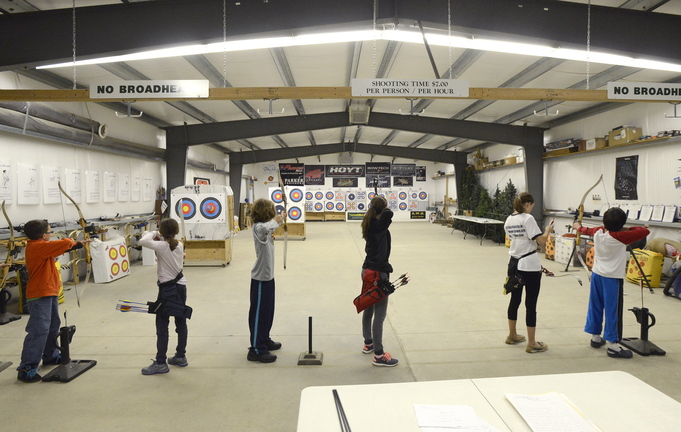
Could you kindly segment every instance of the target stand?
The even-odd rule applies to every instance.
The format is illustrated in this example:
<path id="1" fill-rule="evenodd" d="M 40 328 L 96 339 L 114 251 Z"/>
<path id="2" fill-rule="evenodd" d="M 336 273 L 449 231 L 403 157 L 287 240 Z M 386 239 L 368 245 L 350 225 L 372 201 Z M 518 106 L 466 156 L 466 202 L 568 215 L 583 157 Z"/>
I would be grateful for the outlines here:
<path id="1" fill-rule="evenodd" d="M 308 352 L 302 352 L 299 356 L 298 365 L 322 365 L 323 361 L 323 353 L 314 351 L 312 349 L 312 317 L 310 316 L 308 320 Z"/>
<path id="2" fill-rule="evenodd" d="M 70 355 L 70 350 L 69 345 L 76 330 L 76 326 L 65 326 L 60 328 L 58 335 L 60 340 L 61 364 L 41 378 L 43 382 L 50 382 L 54 381 L 65 382 L 69 382 L 93 367 L 98 363 L 94 360 L 71 360 Z"/>

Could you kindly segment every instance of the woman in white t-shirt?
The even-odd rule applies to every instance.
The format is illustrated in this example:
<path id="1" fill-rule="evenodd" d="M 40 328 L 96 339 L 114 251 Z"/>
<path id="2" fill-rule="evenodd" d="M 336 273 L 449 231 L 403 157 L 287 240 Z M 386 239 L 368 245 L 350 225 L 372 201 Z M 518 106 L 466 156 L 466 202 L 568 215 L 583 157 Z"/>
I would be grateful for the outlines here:
<path id="1" fill-rule="evenodd" d="M 536 322 L 536 306 L 541 284 L 542 267 L 537 252 L 538 245 L 544 245 L 553 229 L 553 224 L 549 225 L 543 233 L 530 213 L 534 207 L 535 202 L 531 194 L 524 192 L 516 197 L 513 204 L 515 212 L 507 218 L 504 227 L 511 244 L 509 254 L 514 258 L 518 259 L 517 269 L 524 282 L 524 288 L 512 292 L 507 312 L 509 331 L 505 344 L 515 344 L 527 340 L 524 336 L 517 333 L 516 328 L 518 309 L 522 300 L 522 294 L 525 290 L 526 325 L 528 334 L 526 353 L 537 353 L 546 351 L 549 347 L 542 342 L 537 342 L 535 338 Z"/>

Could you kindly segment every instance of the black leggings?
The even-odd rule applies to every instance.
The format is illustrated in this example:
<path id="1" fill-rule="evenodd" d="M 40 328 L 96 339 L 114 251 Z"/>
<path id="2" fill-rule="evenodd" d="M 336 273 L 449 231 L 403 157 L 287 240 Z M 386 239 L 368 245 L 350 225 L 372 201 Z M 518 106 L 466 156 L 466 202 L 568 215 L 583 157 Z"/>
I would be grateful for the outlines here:
<path id="1" fill-rule="evenodd" d="M 542 272 L 529 272 L 519 271 L 520 274 L 525 282 L 525 286 L 523 290 L 518 290 L 511 293 L 511 297 L 507 313 L 508 320 L 516 321 L 518 316 L 518 309 L 522 300 L 522 291 L 526 292 L 525 304 L 526 312 L 526 327 L 536 327 L 536 306 L 540 289 Z"/>

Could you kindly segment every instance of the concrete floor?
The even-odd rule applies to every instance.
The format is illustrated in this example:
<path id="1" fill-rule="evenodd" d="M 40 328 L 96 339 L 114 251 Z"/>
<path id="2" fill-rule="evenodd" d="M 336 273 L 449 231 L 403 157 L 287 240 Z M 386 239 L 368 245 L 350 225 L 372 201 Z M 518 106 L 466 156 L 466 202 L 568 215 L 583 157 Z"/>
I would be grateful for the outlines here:
<path id="1" fill-rule="evenodd" d="M 189 325 L 188 368 L 172 367 L 168 375 L 142 376 L 139 369 L 150 364 L 156 347 L 152 316 L 115 311 L 118 299 L 145 301 L 155 299 L 155 268 L 134 264 L 131 275 L 110 284 L 89 284 L 81 295 L 81 308 L 76 307 L 74 291 L 67 291 L 63 310 L 68 310 L 68 324 L 78 326 L 71 347 L 73 359 L 96 359 L 98 365 L 70 383 L 20 383 L 16 377 L 27 317 L 0 327 L 0 361 L 15 363 L 0 373 L 0 424 L 5 431 L 127 431 L 131 430 L 242 431 L 292 431 L 296 428 L 300 393 L 306 386 L 401 382 L 613 370 L 627 371 L 681 402 L 681 336 L 681 302 L 656 291 L 654 295 L 644 292 L 645 305 L 656 316 L 658 324 L 650 329 L 649 339 L 668 352 L 666 356 L 635 357 L 630 360 L 609 359 L 603 350 L 592 349 L 583 328 L 587 306 L 588 284 L 585 271 L 576 272 L 586 283 L 582 288 L 573 277 L 544 278 L 538 308 L 538 339 L 549 344 L 547 353 L 527 355 L 523 344 L 512 346 L 503 344 L 507 333 L 505 314 L 508 298 L 500 293 L 509 250 L 486 239 L 482 245 L 472 236 L 464 240 L 461 232 L 425 222 L 394 223 L 391 229 L 393 239 L 392 262 L 396 273 L 409 272 L 412 282 L 391 296 L 384 338 L 385 349 L 401 362 L 394 368 L 371 367 L 371 356 L 361 353 L 360 319 L 351 302 L 359 292 L 363 245 L 359 223 L 331 222 L 309 222 L 306 241 L 289 241 L 287 271 L 282 268 L 283 242 L 277 242 L 277 308 L 272 336 L 284 345 L 275 364 L 247 362 L 248 332 L 247 320 L 250 270 L 255 258 L 250 230 L 236 235 L 232 262 L 226 267 L 187 267 L 189 303 L 195 310 Z M 308 316 L 313 316 L 314 350 L 323 352 L 323 366 L 296 366 L 299 354 L 307 350 Z M 636 285 L 626 283 L 625 308 L 641 306 L 641 291 Z M 640 329 L 632 312 L 625 311 L 624 336 L 639 337 Z M 562 266 L 547 260 L 543 264 L 559 276 Z"/>

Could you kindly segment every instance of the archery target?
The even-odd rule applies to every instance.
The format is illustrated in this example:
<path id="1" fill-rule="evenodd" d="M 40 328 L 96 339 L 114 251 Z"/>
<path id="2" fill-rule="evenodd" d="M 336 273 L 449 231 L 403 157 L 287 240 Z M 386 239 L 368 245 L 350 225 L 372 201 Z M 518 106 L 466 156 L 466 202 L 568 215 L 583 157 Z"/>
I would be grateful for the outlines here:
<path id="1" fill-rule="evenodd" d="M 197 223 L 225 223 L 226 219 L 226 194 L 220 193 L 206 193 L 192 194 L 186 193 L 188 195 L 172 194 L 171 201 L 175 210 L 175 218 L 179 220 L 180 215 L 183 215 L 186 223 L 194 224 Z"/>
<path id="2" fill-rule="evenodd" d="M 303 198 L 304 196 L 303 191 L 298 188 L 293 188 L 289 193 L 289 197 L 292 202 L 296 203 L 300 202 Z"/>
<path id="3" fill-rule="evenodd" d="M 400 200 L 406 200 L 408 195 L 407 194 L 406 192 L 402 191 L 400 191 L 398 196 Z"/>
<path id="4" fill-rule="evenodd" d="M 320 201 L 324 199 L 324 193 L 320 191 L 316 191 L 318 192 L 315 192 L 314 197 L 315 199 Z"/>
<path id="5" fill-rule="evenodd" d="M 335 210 L 339 212 L 345 211 L 345 203 L 341 201 L 337 201 L 335 206 Z"/>
<path id="6" fill-rule="evenodd" d="M 403 211 L 407 210 L 408 207 L 406 203 L 404 202 L 400 202 L 399 205 L 399 210 Z"/>
<path id="7" fill-rule="evenodd" d="M 127 247 L 123 238 L 118 238 L 104 242 L 97 239 L 91 245 L 93 275 L 95 279 L 95 283 L 105 283 L 110 282 L 130 274 L 130 265 Z"/>
<path id="8" fill-rule="evenodd" d="M 324 210 L 324 205 L 320 202 L 316 202 L 318 203 L 314 203 L 314 211 L 320 212 Z"/>
<path id="9" fill-rule="evenodd" d="M 209 197 L 202 201 L 199 209 L 202 216 L 207 219 L 211 220 L 219 217 L 222 213 L 222 204 L 218 200 L 213 197 Z"/>
<path id="10" fill-rule="evenodd" d="M 362 202 L 358 202 L 360 203 L 357 203 L 357 210 L 361 211 L 365 211 L 367 207 L 366 203 Z"/>
<path id="11" fill-rule="evenodd" d="M 335 195 L 333 191 L 327 191 L 325 194 L 325 198 L 328 200 L 333 200 L 335 197 Z"/>
<path id="12" fill-rule="evenodd" d="M 368 196 L 368 200 L 370 201 L 377 196 L 377 194 L 373 192 L 369 192 Z"/>
<path id="13" fill-rule="evenodd" d="M 271 199 L 275 204 L 276 213 L 285 215 L 289 223 L 297 223 L 304 222 L 305 211 L 313 208 L 313 201 L 303 202 L 305 200 L 310 200 L 314 197 L 312 192 L 306 192 L 304 188 L 288 186 L 284 186 L 283 191 L 282 188 L 269 188 L 269 194 Z"/>
<path id="14" fill-rule="evenodd" d="M 300 220 L 303 214 L 303 213 L 300 208 L 296 207 L 293 207 L 288 210 L 288 217 L 291 222 Z"/>
<path id="15" fill-rule="evenodd" d="M 196 204 L 192 199 L 188 198 L 184 198 L 177 201 L 175 208 L 176 215 L 179 217 L 183 217 L 186 220 L 194 218 L 196 215 Z"/>
<path id="16" fill-rule="evenodd" d="M 357 197 L 356 193 L 352 192 L 349 192 L 347 196 L 347 199 L 350 201 L 354 201 L 358 198 Z"/>
<path id="17" fill-rule="evenodd" d="M 275 189 L 270 193 L 270 197 L 272 201 L 276 204 L 282 203 L 284 198 L 281 190 L 279 189 Z"/>
<path id="18" fill-rule="evenodd" d="M 345 200 L 345 196 L 344 192 L 340 191 L 337 191 L 335 194 L 335 200 L 338 201 L 343 201 Z"/>
<path id="19" fill-rule="evenodd" d="M 329 211 L 334 211 L 335 207 L 335 203 L 332 201 L 327 201 L 325 205 L 326 210 Z"/>
<path id="20" fill-rule="evenodd" d="M 418 198 L 421 200 L 426 200 L 428 197 L 427 193 L 424 191 L 420 191 L 418 194 Z"/>

